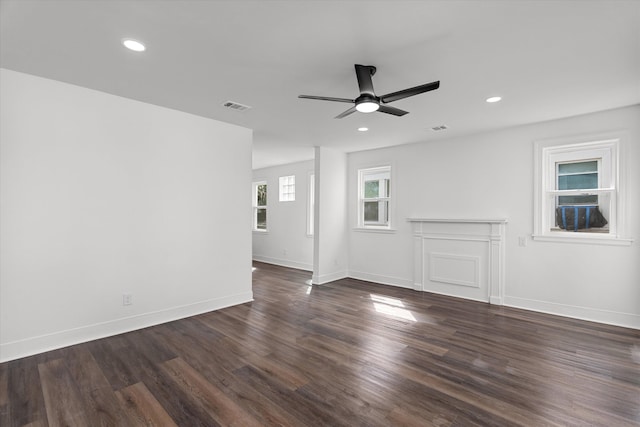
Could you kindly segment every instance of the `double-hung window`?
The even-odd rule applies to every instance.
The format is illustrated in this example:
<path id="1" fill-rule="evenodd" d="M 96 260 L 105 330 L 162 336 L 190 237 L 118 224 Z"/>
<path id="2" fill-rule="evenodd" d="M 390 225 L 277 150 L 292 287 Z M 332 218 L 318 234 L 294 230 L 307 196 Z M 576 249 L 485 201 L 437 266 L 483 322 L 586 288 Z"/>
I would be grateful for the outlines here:
<path id="1" fill-rule="evenodd" d="M 267 231 L 267 185 L 266 181 L 262 181 L 253 183 L 253 194 L 252 198 L 253 202 L 253 231 Z"/>
<path id="2" fill-rule="evenodd" d="M 358 226 L 364 228 L 390 228 L 391 221 L 390 214 L 391 190 L 391 166 L 385 166 L 359 170 L 359 181 L 358 192 L 359 196 L 358 209 Z"/>
<path id="3" fill-rule="evenodd" d="M 551 143 L 537 143 L 536 148 L 536 202 L 534 239 L 546 240 L 594 242 L 619 239 L 620 223 L 622 216 L 620 211 L 619 150 L 619 138 L 558 145 Z"/>

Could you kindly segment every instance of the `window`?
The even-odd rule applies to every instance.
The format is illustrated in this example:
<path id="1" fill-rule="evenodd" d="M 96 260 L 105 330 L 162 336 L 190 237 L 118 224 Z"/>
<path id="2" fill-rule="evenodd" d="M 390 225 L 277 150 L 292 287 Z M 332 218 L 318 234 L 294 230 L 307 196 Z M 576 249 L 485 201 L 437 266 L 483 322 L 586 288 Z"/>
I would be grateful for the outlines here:
<path id="1" fill-rule="evenodd" d="M 263 181 L 253 183 L 253 230 L 258 231 L 267 231 L 267 183 Z"/>
<path id="2" fill-rule="evenodd" d="M 358 192 L 359 196 L 358 215 L 358 221 L 359 227 L 368 228 L 390 228 L 390 176 L 391 170 L 390 166 L 381 167 L 359 170 L 359 185 Z"/>
<path id="3" fill-rule="evenodd" d="M 541 240 L 578 241 L 589 242 L 618 239 L 620 230 L 621 212 L 619 173 L 619 139 L 605 139 L 605 140 L 557 145 L 550 143 L 536 143 L 536 202 L 534 239 Z"/>
<path id="4" fill-rule="evenodd" d="M 288 201 L 295 201 L 295 176 L 285 176 L 279 178 L 279 202 Z"/>
<path id="5" fill-rule="evenodd" d="M 308 207 L 307 226 L 307 236 L 313 236 L 314 232 L 314 220 L 315 198 L 315 176 L 312 172 L 309 175 Z"/>

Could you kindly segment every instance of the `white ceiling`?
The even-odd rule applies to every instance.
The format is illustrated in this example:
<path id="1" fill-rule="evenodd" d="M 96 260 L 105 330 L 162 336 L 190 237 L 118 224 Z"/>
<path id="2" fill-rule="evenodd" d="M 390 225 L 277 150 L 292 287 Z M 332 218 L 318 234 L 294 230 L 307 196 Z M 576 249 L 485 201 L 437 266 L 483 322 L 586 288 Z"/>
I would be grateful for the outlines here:
<path id="1" fill-rule="evenodd" d="M 329 1 L 293 0 L 229 1 L 91 0 L 55 1 L 2 0 L 0 4 L 1 24 L 0 66 L 70 83 L 254 129 L 254 168 L 313 158 L 313 145 L 332 146 L 347 152 L 452 137 L 640 103 L 640 1 Z M 353 67 L 355 63 L 378 67 L 373 80 L 378 95 L 440 79 L 441 89 L 395 102 L 391 105 L 411 112 L 403 117 L 357 113 L 340 120 L 333 119 L 350 105 L 296 98 L 300 94 L 354 98 L 359 94 Z M 124 49 L 120 43 L 126 36 L 145 42 L 148 51 L 139 54 Z M 241 113 L 221 107 L 228 99 L 254 107 Z M 503 102 L 487 105 L 485 98 L 501 94 Z M 429 128 L 445 123 L 450 129 L 435 133 Z M 371 128 L 369 132 L 356 132 L 361 125 Z"/>

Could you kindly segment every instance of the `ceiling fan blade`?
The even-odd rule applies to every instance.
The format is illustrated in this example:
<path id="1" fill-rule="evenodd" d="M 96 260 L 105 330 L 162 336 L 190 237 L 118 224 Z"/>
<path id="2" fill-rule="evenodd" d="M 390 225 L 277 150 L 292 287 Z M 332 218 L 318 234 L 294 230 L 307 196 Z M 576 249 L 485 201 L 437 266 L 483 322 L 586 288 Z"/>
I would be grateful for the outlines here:
<path id="1" fill-rule="evenodd" d="M 373 87 L 372 78 L 376 71 L 376 66 L 367 66 L 356 64 L 355 65 L 356 74 L 359 88 L 361 94 L 369 94 L 375 96 Z"/>
<path id="2" fill-rule="evenodd" d="M 425 92 L 434 90 L 439 88 L 440 81 L 436 81 L 430 83 L 399 91 L 384 95 L 379 98 L 384 103 L 388 103 L 409 97 L 420 94 Z"/>
<path id="3" fill-rule="evenodd" d="M 408 114 L 408 112 L 394 107 L 384 105 L 380 105 L 378 110 L 377 111 L 397 116 L 402 116 L 406 114 Z"/>
<path id="4" fill-rule="evenodd" d="M 326 97 L 322 96 L 300 95 L 299 94 L 298 98 L 320 100 L 337 102 L 354 103 L 355 101 L 351 99 L 344 98 Z"/>
<path id="5" fill-rule="evenodd" d="M 355 112 L 356 111 L 356 107 L 354 106 L 347 110 L 335 117 L 336 119 L 340 119 L 345 117 Z"/>

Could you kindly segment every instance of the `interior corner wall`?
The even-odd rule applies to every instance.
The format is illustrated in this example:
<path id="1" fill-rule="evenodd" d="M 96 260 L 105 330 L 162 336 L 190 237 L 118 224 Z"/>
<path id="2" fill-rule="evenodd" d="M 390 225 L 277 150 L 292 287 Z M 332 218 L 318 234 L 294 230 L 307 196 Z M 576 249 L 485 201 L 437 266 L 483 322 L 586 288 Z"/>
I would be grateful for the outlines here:
<path id="1" fill-rule="evenodd" d="M 412 229 L 406 219 L 411 217 L 452 218 L 507 218 L 506 237 L 505 305 L 640 329 L 640 223 L 637 216 L 640 209 L 640 151 L 640 105 L 507 129 L 495 132 L 349 154 L 349 276 L 398 286 L 411 287 L 413 275 Z M 629 246 L 618 246 L 532 241 L 534 186 L 534 141 L 584 135 L 602 134 L 610 131 L 624 131 L 630 136 L 625 140 L 627 236 L 636 240 Z M 369 165 L 380 165 L 393 164 L 396 233 L 372 233 L 355 231 L 357 211 L 357 169 Z M 526 246 L 519 246 L 519 238 L 525 238 Z"/>
<path id="2" fill-rule="evenodd" d="M 252 130 L 196 116 L 10 70 L 0 70 L 0 82 L 0 157 L 0 362 L 156 324 L 252 300 L 251 265 L 250 199 Z M 132 295 L 132 305 L 123 305 L 123 293 Z"/>
<path id="3" fill-rule="evenodd" d="M 253 260 L 309 271 L 313 271 L 313 236 L 307 233 L 309 209 L 309 186 L 310 176 L 314 171 L 314 160 L 307 161 L 253 170 L 253 182 L 266 181 L 268 190 L 267 205 L 267 232 L 253 231 Z M 295 201 L 279 202 L 279 177 L 295 175 Z"/>
<path id="4" fill-rule="evenodd" d="M 336 150 L 324 147 L 315 147 L 315 213 L 314 236 L 314 264 L 312 280 L 312 284 L 322 284 L 347 277 L 348 265 L 348 257 L 347 208 L 347 154 Z"/>

